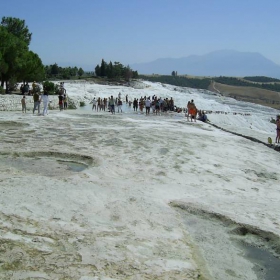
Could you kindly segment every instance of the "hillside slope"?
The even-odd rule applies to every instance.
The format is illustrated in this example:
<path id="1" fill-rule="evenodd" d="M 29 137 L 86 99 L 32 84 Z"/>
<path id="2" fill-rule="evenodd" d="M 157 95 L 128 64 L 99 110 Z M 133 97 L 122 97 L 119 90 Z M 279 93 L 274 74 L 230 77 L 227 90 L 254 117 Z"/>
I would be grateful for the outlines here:
<path id="1" fill-rule="evenodd" d="M 234 98 L 238 100 L 249 102 L 266 106 L 271 107 L 276 109 L 280 109 L 280 93 L 259 88 L 253 87 L 231 86 L 214 82 L 209 86 L 209 90 L 221 93 L 222 95 Z"/>

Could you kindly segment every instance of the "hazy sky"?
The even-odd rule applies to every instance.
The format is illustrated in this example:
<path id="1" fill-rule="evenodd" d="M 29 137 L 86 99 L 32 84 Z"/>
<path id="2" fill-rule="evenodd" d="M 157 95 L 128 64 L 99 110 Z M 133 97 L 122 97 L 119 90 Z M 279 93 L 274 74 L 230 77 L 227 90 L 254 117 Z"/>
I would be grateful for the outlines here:
<path id="1" fill-rule="evenodd" d="M 280 65 L 280 38 L 279 34 L 280 20 L 280 0 L 274 0 L 75 0 L 0 0 L 0 16 L 16 17 L 24 20 L 29 29 L 33 34 L 30 49 L 40 56 L 44 64 L 50 64 L 57 63 L 62 66 L 80 66 L 87 70 L 93 70 L 103 57 L 107 61 L 118 61 L 125 65 L 134 63 L 147 62 L 160 58 L 174 58 L 185 57 L 193 54 L 200 55 L 216 50 L 227 49 L 241 51 L 258 52 Z"/>

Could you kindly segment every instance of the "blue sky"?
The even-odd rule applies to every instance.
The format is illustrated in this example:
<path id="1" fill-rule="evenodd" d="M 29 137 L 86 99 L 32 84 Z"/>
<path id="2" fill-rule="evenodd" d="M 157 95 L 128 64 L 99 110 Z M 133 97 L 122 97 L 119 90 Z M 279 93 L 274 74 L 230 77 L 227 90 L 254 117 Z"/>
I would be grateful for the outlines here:
<path id="1" fill-rule="evenodd" d="M 224 49 L 260 53 L 280 65 L 280 38 L 279 33 L 280 19 L 279 15 L 280 7 L 280 0 L 153 0 L 29 0 L 0 0 L 0 17 L 6 16 L 24 19 L 32 35 L 31 50 L 37 53 L 45 64 L 57 63 L 62 66 L 74 66 L 82 67 L 86 70 L 93 70 L 103 57 L 107 61 L 118 61 L 125 65 L 152 61 L 156 59 L 169 57 L 175 58 L 206 54 L 213 51 Z"/>

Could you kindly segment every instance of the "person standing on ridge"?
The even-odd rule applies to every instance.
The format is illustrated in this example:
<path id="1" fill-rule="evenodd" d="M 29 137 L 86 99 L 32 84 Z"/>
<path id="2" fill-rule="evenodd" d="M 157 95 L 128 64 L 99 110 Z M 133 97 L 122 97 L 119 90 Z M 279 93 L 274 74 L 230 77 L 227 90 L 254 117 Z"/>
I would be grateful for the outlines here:
<path id="1" fill-rule="evenodd" d="M 113 96 L 111 96 L 111 98 L 109 100 L 109 104 L 110 110 L 112 114 L 115 114 L 115 102 Z"/>
<path id="2" fill-rule="evenodd" d="M 137 111 L 138 107 L 138 102 L 136 98 L 134 98 L 133 105 L 134 112 L 135 111 Z"/>
<path id="3" fill-rule="evenodd" d="M 60 91 L 58 98 L 59 100 L 59 105 L 60 111 L 62 111 L 64 107 L 63 102 L 64 97 Z"/>
<path id="4" fill-rule="evenodd" d="M 68 107 L 68 97 L 66 93 L 63 95 L 63 99 L 64 109 L 67 109 Z"/>
<path id="5" fill-rule="evenodd" d="M 146 115 L 149 115 L 150 113 L 150 109 L 151 105 L 150 96 L 147 100 L 146 98 L 145 104 L 146 110 Z"/>
<path id="6" fill-rule="evenodd" d="M 98 108 L 96 106 L 97 102 L 94 96 L 94 99 L 92 101 L 92 110 L 96 109 L 95 110 Z"/>
<path id="7" fill-rule="evenodd" d="M 22 112 L 25 113 L 26 113 L 26 100 L 24 95 L 21 100 L 22 108 Z"/>

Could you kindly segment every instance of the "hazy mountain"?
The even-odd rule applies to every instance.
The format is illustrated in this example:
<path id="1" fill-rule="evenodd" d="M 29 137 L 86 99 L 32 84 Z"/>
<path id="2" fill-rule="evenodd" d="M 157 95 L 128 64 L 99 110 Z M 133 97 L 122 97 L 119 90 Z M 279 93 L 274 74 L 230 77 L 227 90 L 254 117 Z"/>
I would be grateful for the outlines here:
<path id="1" fill-rule="evenodd" d="M 178 75 L 187 74 L 189 75 L 206 76 L 264 76 L 280 78 L 280 66 L 258 53 L 245 52 L 241 52 L 229 50 L 221 50 L 202 55 L 192 55 L 187 57 L 177 58 L 162 58 L 151 62 L 134 64 L 130 65 L 133 70 L 137 70 L 139 74 L 166 74 L 170 75 L 172 71 L 177 71 Z"/>

